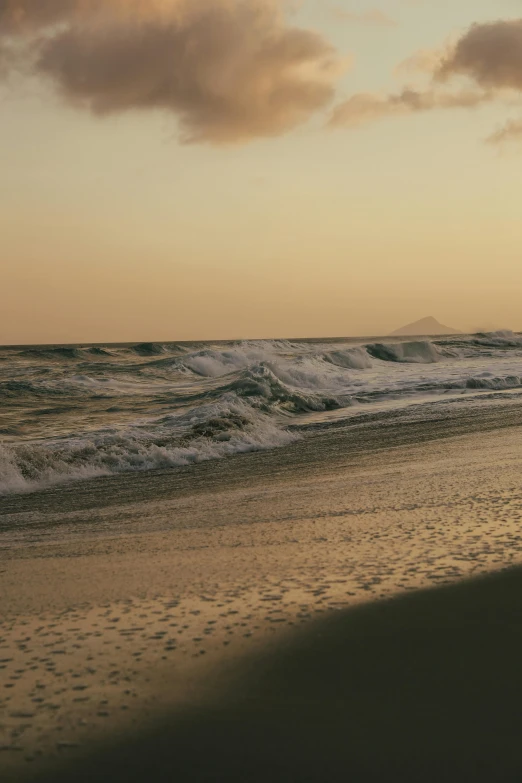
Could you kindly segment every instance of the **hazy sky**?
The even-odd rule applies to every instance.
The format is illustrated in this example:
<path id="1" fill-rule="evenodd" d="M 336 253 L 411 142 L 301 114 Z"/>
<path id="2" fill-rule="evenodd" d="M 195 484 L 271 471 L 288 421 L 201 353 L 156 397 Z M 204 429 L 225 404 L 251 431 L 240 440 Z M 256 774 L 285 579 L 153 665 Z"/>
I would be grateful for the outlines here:
<path id="1" fill-rule="evenodd" d="M 0 0 L 0 343 L 202 339 L 379 334 L 429 314 L 462 330 L 501 327 L 522 329 L 522 0 L 307 0 L 284 3 L 273 0 Z"/>

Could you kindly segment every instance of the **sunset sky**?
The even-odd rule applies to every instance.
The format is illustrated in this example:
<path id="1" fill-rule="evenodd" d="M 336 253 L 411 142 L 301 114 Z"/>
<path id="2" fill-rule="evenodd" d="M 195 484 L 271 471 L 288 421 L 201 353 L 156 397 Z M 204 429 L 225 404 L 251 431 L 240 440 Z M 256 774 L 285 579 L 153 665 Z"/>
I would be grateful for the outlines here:
<path id="1" fill-rule="evenodd" d="M 285 3 L 274 0 L 0 0 L 0 343 L 213 339 L 383 334 L 428 314 L 462 330 L 522 327 L 522 0 L 305 0 Z"/>

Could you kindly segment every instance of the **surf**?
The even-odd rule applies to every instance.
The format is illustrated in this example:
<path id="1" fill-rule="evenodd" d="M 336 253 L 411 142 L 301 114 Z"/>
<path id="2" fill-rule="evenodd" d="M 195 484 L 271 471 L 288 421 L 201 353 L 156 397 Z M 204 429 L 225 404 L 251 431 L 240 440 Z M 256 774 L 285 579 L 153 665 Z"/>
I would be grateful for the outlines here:
<path id="1" fill-rule="evenodd" d="M 308 425 L 347 424 L 372 411 L 398 410 L 444 401 L 467 405 L 482 397 L 501 401 L 522 393 L 522 335 L 503 331 L 473 335 L 454 335 L 426 340 L 382 339 L 271 340 L 194 343 L 151 343 L 0 348 L 0 400 L 2 408 L 0 467 L 0 493 L 27 492 L 61 483 L 111 474 L 181 467 L 209 459 L 223 459 L 251 451 L 287 447 L 306 436 Z"/>

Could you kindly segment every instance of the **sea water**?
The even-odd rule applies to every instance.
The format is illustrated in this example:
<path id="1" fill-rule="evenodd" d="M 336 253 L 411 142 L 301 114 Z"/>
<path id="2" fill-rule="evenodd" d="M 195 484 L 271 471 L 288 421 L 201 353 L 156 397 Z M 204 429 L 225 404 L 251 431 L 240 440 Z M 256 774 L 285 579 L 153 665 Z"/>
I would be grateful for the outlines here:
<path id="1" fill-rule="evenodd" d="M 147 343 L 128 345 L 29 346 L 0 348 L 0 494 L 26 493 L 57 484 L 108 475 L 170 469 L 251 452 L 280 448 L 306 438 L 313 428 L 339 427 L 339 422 L 353 423 L 373 412 L 392 412 L 410 418 L 440 403 L 472 406 L 485 397 L 494 404 L 522 395 L 522 335 L 504 331 L 495 333 L 426 339 L 329 339 L 186 343 Z"/>

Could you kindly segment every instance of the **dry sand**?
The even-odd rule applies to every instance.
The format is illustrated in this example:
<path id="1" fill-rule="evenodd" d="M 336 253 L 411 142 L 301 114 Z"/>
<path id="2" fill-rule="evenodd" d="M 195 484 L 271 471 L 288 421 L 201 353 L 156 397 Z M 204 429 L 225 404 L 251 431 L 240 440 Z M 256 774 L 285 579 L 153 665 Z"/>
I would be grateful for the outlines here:
<path id="1" fill-rule="evenodd" d="M 213 483 L 157 500 L 103 504 L 77 502 L 46 507 L 46 496 L 4 506 L 0 582 L 3 619 L 0 634 L 0 758 L 5 780 L 173 780 L 180 781 L 477 780 L 522 780 L 522 673 L 522 576 L 516 569 L 477 582 L 462 581 L 522 563 L 521 428 L 513 427 L 371 452 L 308 471 L 287 473 L 220 492 Z"/>

